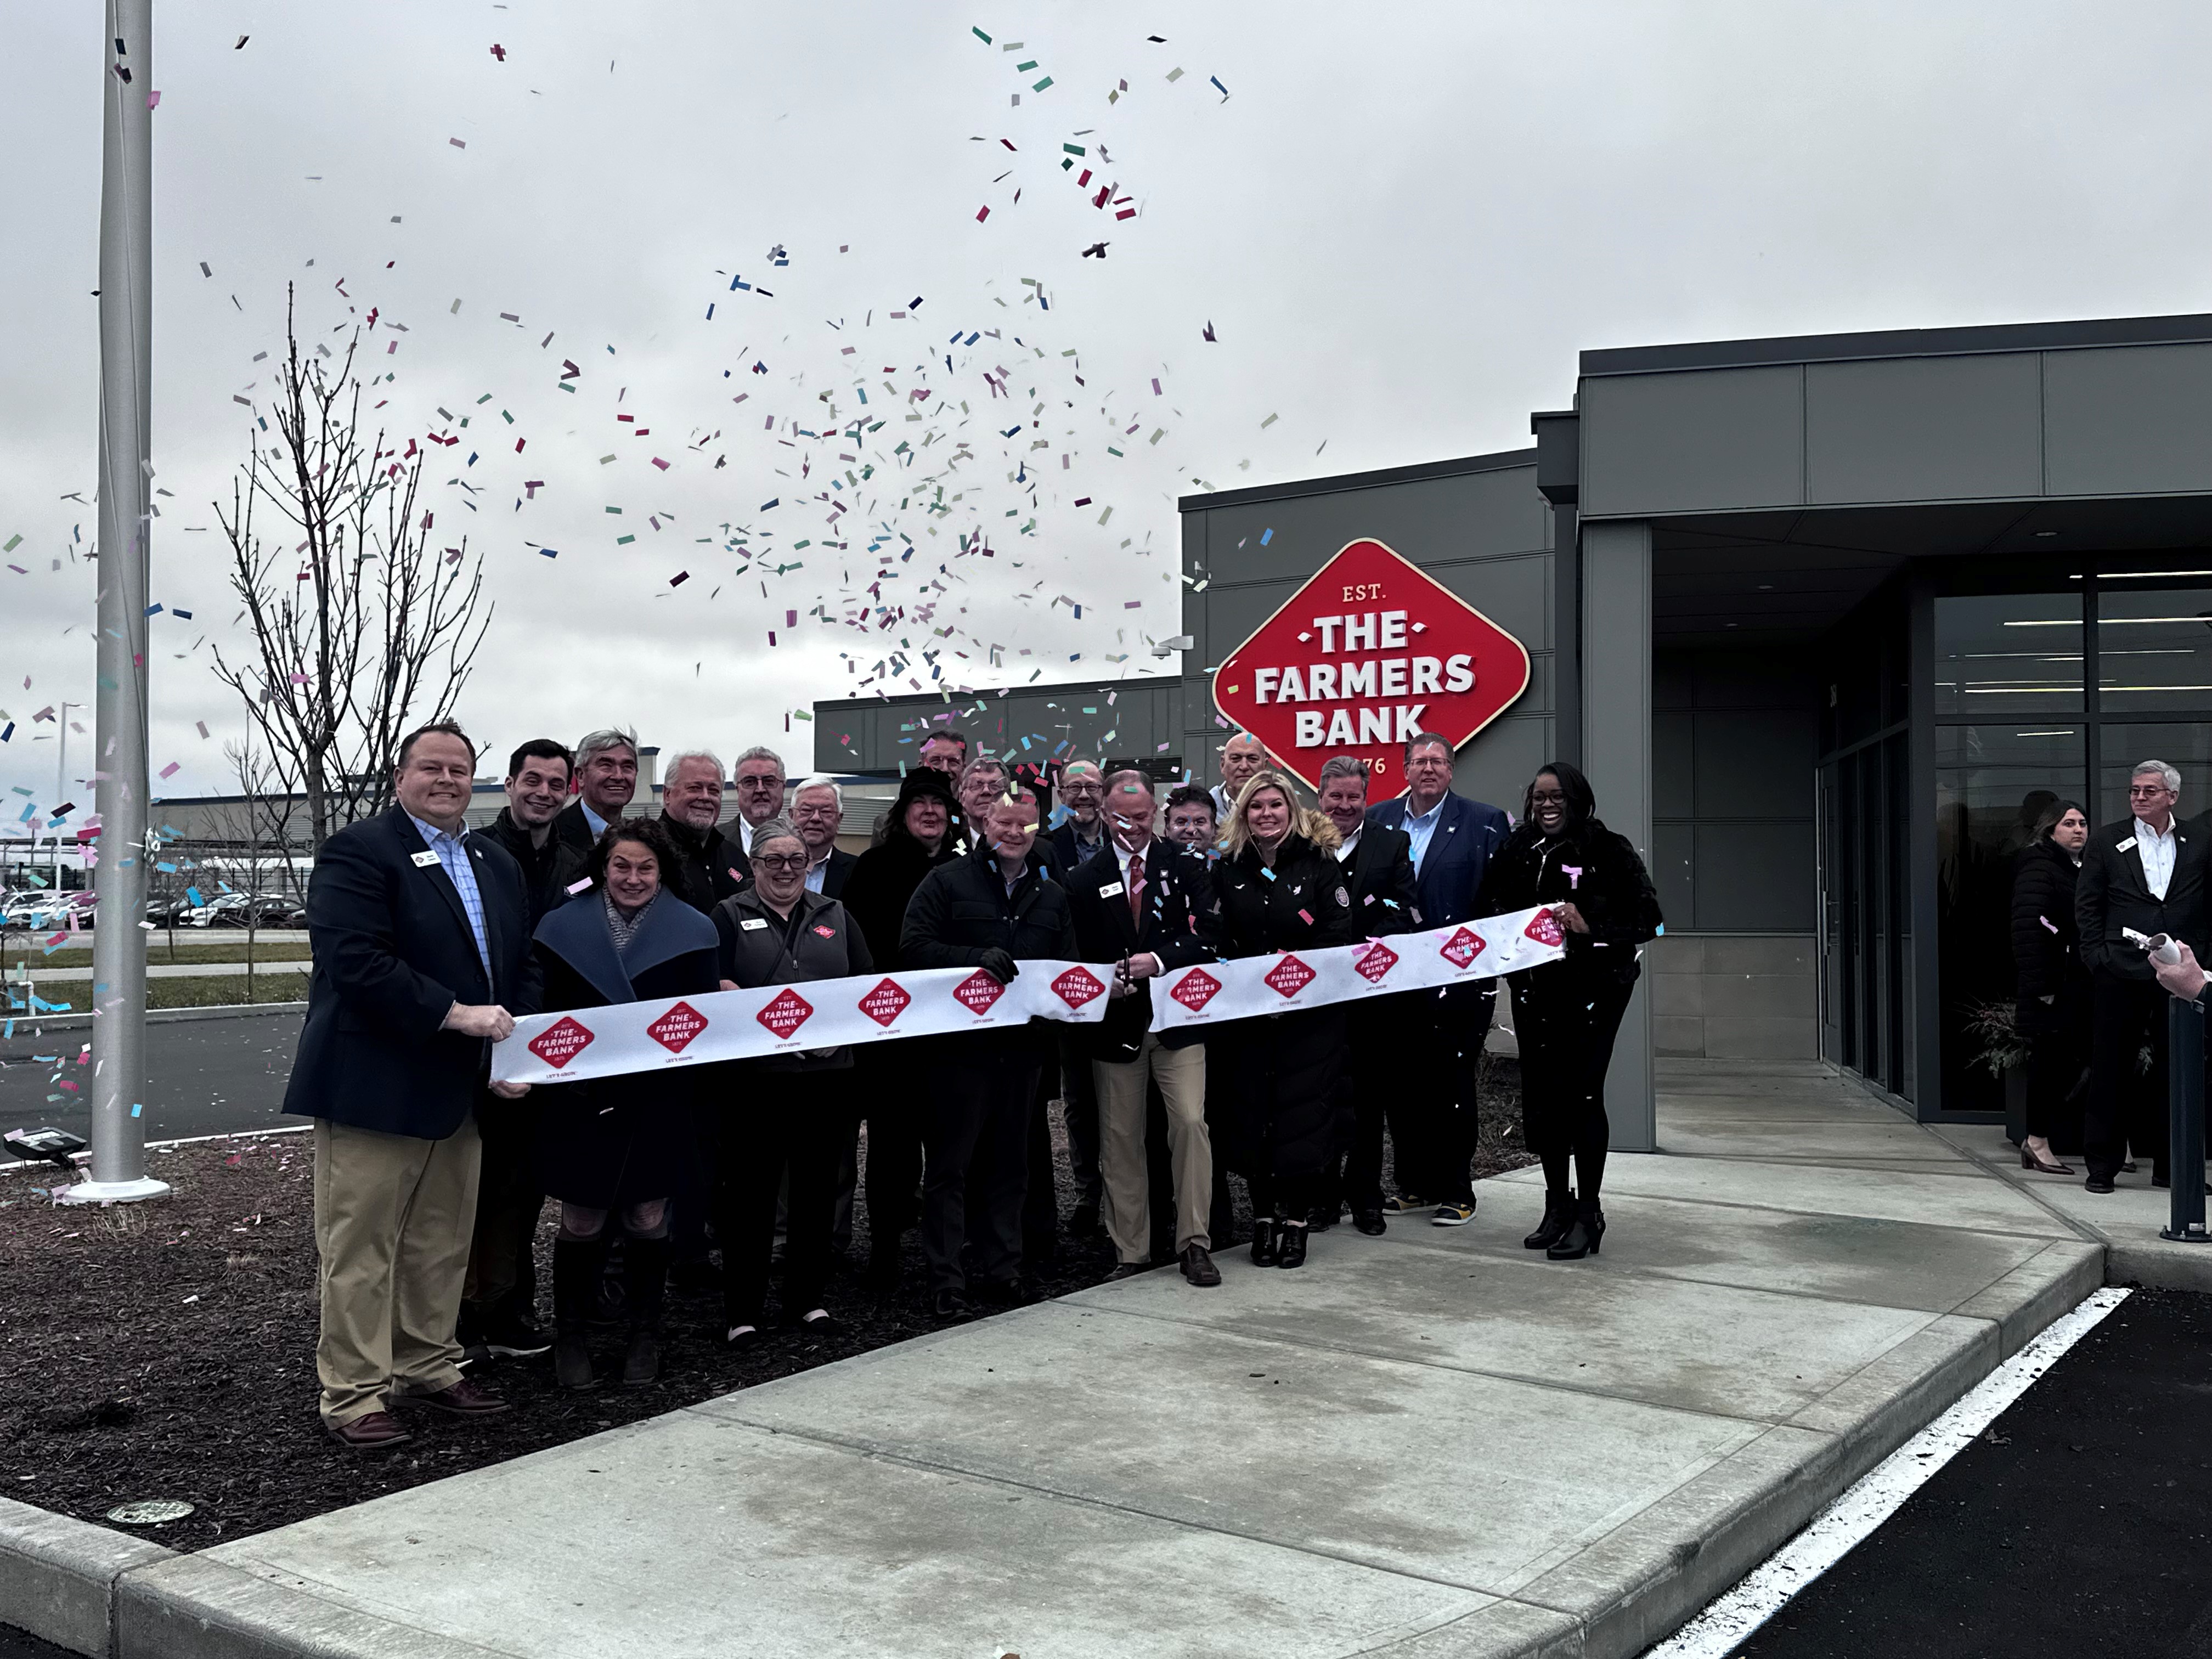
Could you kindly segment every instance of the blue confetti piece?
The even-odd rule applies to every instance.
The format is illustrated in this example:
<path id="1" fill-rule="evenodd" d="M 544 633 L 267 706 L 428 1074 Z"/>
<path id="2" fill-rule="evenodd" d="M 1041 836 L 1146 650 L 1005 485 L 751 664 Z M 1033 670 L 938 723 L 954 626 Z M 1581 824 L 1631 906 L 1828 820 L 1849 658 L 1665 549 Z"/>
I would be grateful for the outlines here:
<path id="1" fill-rule="evenodd" d="M 1264 530 L 1261 540 L 1263 546 L 1267 545 L 1271 540 L 1273 532 L 1272 528 Z"/>
<path id="2" fill-rule="evenodd" d="M 132 1106 L 131 1115 L 133 1119 L 137 1119 L 143 1115 L 143 1104 L 135 1103 Z"/>

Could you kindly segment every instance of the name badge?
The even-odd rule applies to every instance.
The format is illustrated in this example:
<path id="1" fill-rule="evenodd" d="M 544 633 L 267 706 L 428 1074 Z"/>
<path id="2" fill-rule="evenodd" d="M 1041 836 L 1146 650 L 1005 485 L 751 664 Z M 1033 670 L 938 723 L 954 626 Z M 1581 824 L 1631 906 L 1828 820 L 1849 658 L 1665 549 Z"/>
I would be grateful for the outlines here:
<path id="1" fill-rule="evenodd" d="M 2115 843 L 2115 850 L 2120 852 L 2125 852 L 2137 844 L 2135 839 L 2131 836 L 2128 839 Z"/>
<path id="2" fill-rule="evenodd" d="M 438 866 L 440 862 L 439 855 L 434 852 L 427 850 L 411 854 L 412 862 L 417 868 L 426 868 Z"/>
<path id="3" fill-rule="evenodd" d="M 1112 896 L 1122 895 L 1125 890 L 1123 884 L 1116 882 L 1100 888 L 1098 891 L 1100 896 Z"/>
<path id="4" fill-rule="evenodd" d="M 749 918 L 740 920 L 741 929 L 748 931 L 763 929 L 769 926 L 764 919 Z"/>

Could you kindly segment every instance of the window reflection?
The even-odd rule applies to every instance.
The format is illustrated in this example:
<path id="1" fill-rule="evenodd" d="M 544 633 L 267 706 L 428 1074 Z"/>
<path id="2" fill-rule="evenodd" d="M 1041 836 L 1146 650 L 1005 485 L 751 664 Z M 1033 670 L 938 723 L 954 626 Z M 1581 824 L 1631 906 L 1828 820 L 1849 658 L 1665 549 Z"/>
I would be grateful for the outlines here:
<path id="1" fill-rule="evenodd" d="M 2181 799 L 2175 811 L 2184 821 L 2203 817 L 2212 806 L 2212 724 L 2189 722 L 2104 724 L 2100 736 L 2097 824 L 2115 823 L 2130 816 L 2127 791 L 2133 767 L 2148 759 L 2158 759 L 2173 766 L 2182 773 Z"/>
<path id="2" fill-rule="evenodd" d="M 2084 683 L 2081 600 L 2078 594 L 2016 594 L 1939 598 L 1935 602 L 1936 647 L 1935 700 L 1937 714 L 2001 720 L 2027 713 L 2081 713 Z"/>
<path id="3" fill-rule="evenodd" d="M 2212 698 L 2212 590 L 2197 587 L 2100 592 L 2098 599 L 2100 708 L 2104 713 L 2198 709 Z"/>

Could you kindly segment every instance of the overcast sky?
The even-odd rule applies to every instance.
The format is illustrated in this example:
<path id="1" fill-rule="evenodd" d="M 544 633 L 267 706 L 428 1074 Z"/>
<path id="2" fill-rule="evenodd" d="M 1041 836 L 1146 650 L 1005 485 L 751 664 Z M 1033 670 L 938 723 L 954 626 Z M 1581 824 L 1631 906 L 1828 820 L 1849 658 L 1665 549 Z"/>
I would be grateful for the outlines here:
<path id="1" fill-rule="evenodd" d="M 362 359 L 393 435 L 460 435 L 425 474 L 438 541 L 483 554 L 496 617 L 460 714 L 489 746 L 616 721 L 665 745 L 777 744 L 805 765 L 813 734 L 788 714 L 871 678 L 905 640 L 892 690 L 1174 672 L 1147 644 L 1179 633 L 1176 495 L 1524 446 L 1529 412 L 1570 398 L 1577 349 L 1686 339 L 2212 310 L 2205 101 L 2212 21 L 2203 4 L 1411 4 L 825 6 L 385 0 L 367 8 L 161 0 L 155 31 L 155 459 L 161 514 L 153 540 L 155 619 L 153 762 L 172 794 L 218 788 L 241 711 L 210 671 L 213 647 L 240 645 L 211 498 L 227 495 L 281 337 L 286 283 L 299 285 L 302 336 L 340 343 L 377 307 Z M 0 544 L 21 536 L 0 568 L 0 784 L 52 804 L 57 728 L 30 715 L 91 695 L 95 392 L 101 46 L 95 5 L 0 0 Z M 73 715 L 70 773 L 90 769 L 90 716 Z"/>

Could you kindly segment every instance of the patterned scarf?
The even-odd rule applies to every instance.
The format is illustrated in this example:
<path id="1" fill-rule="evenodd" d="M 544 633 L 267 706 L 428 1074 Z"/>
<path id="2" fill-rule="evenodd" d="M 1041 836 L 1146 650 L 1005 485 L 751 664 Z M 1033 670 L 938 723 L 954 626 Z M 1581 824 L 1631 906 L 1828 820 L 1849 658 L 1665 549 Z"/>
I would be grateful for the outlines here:
<path id="1" fill-rule="evenodd" d="M 617 905 L 611 894 L 603 891 L 603 906 L 611 942 L 618 958 L 625 958 L 633 938 L 660 895 L 657 892 L 653 899 L 628 915 Z"/>

